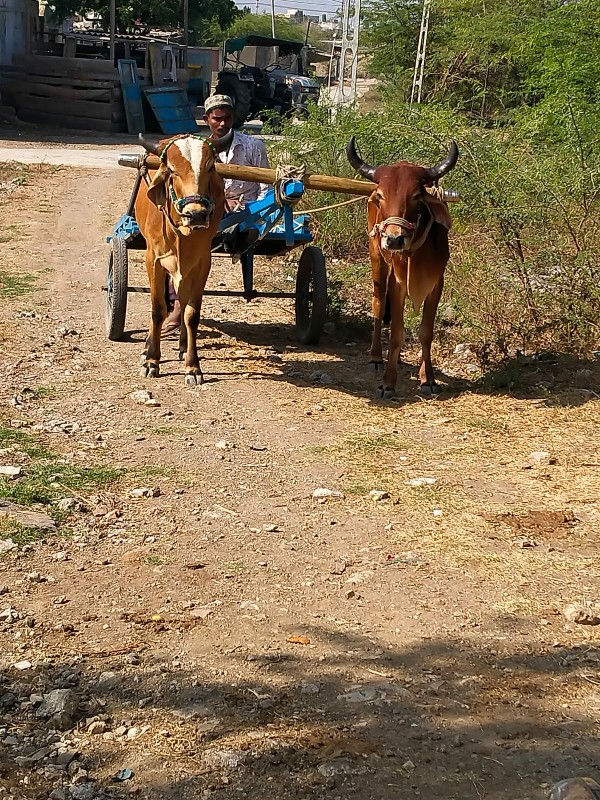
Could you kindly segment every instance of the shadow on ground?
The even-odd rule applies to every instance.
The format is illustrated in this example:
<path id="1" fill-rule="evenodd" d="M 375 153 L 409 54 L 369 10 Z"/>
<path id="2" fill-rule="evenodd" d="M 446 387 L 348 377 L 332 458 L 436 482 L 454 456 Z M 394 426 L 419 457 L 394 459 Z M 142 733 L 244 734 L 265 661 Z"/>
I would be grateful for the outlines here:
<path id="1" fill-rule="evenodd" d="M 275 380 L 283 380 L 297 386 L 324 385 L 341 392 L 370 398 L 373 402 L 402 405 L 423 400 L 418 391 L 418 346 L 405 353 L 406 362 L 400 363 L 396 397 L 391 402 L 375 399 L 376 391 L 381 375 L 370 372 L 367 364 L 370 339 L 364 335 L 360 338 L 355 329 L 353 339 L 335 334 L 325 334 L 318 346 L 299 345 L 294 325 L 245 323 L 202 320 L 210 330 L 202 346 L 208 358 L 212 352 L 229 347 L 228 342 L 214 339 L 214 331 L 255 346 L 275 349 L 281 358 L 281 375 L 270 376 Z M 465 364 L 448 354 L 439 353 L 434 358 L 434 370 L 442 391 L 437 397 L 438 402 L 467 393 L 497 396 L 508 395 L 519 399 L 542 400 L 549 406 L 578 406 L 600 397 L 600 359 L 584 359 L 568 354 L 544 352 L 534 356 L 518 356 L 488 367 L 471 380 L 455 375 L 464 369 Z M 293 354 L 308 351 L 314 355 L 310 361 L 299 361 Z"/>
<path id="2" fill-rule="evenodd" d="M 48 797 L 48 789 L 75 781 L 89 787 L 73 797 L 129 796 L 167 800 L 199 798 L 326 798 L 355 797 L 361 800 L 400 797 L 522 800 L 547 796 L 547 784 L 572 775 L 594 774 L 597 764 L 597 695 L 587 679 L 597 670 L 600 648 L 547 646 L 534 650 L 519 642 L 521 622 L 513 616 L 489 622 L 489 648 L 479 649 L 466 639 L 422 640 L 393 650 L 360 633 L 341 633 L 324 625 L 305 629 L 310 645 L 276 645 L 258 652 L 249 644 L 223 655 L 220 650 L 195 669 L 166 653 L 178 650 L 164 645 L 170 622 L 147 624 L 147 647 L 133 656 L 126 651 L 51 659 L 23 672 L 12 669 L 2 676 L 0 711 L 4 745 L 0 745 L 0 784 L 16 798 Z M 78 753 L 64 770 L 52 766 L 57 758 L 44 752 L 52 723 L 39 717 L 39 696 L 55 689 L 72 689 L 79 701 L 75 730 L 52 737 L 69 741 L 70 750 Z M 109 779 L 126 767 L 134 771 L 134 777 L 122 785 Z M 587 690 L 591 703 L 577 699 Z"/>

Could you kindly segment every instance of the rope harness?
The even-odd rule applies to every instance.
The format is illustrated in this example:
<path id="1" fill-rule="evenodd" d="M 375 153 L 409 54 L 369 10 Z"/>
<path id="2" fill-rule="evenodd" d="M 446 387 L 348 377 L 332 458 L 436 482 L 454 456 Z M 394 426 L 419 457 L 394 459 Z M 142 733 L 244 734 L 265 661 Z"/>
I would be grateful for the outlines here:
<path id="1" fill-rule="evenodd" d="M 211 197 L 196 194 L 178 198 L 172 184 L 172 177 L 170 173 L 165 179 L 166 197 L 167 202 L 161 208 L 165 219 L 176 233 L 180 236 L 179 226 L 175 223 L 169 208 L 169 200 L 179 216 L 183 216 L 183 211 L 186 205 L 192 203 L 196 203 L 204 205 L 209 215 L 214 211 L 215 204 Z M 201 142 L 209 145 L 216 157 L 216 152 L 214 148 L 214 144 L 210 139 L 191 133 L 190 134 L 178 135 L 169 140 L 158 155 L 161 164 L 166 165 L 166 158 L 168 150 L 174 143 L 182 139 L 193 138 Z M 147 166 L 145 164 L 139 169 L 147 185 L 150 185 Z M 165 233 L 163 220 L 163 234 Z"/>
<path id="2" fill-rule="evenodd" d="M 416 223 L 412 223 L 406 219 L 392 216 L 375 223 L 369 233 L 369 237 L 374 237 L 385 233 L 385 229 L 391 225 L 399 226 L 404 237 L 410 236 L 411 240 L 408 248 L 403 249 L 403 253 L 410 256 L 424 244 L 430 231 L 434 221 L 433 214 L 429 210 L 429 218 L 423 230 L 415 241 L 414 237 L 419 228 L 422 216 L 418 214 Z"/>
<path id="3" fill-rule="evenodd" d="M 206 196 L 196 194 L 178 198 L 172 185 L 171 176 L 166 179 L 170 182 L 168 185 L 170 198 L 178 214 L 182 215 L 184 209 L 187 204 L 196 203 L 204 205 L 209 215 L 214 209 L 215 205 L 213 200 Z M 161 163 L 166 164 L 166 158 L 167 152 L 171 145 L 182 139 L 192 138 L 204 143 L 208 144 L 212 151 L 214 156 L 216 156 L 213 142 L 210 139 L 191 133 L 181 136 L 177 136 L 168 141 L 161 152 L 159 156 Z M 171 219 L 168 220 L 173 224 Z"/>
<path id="4" fill-rule="evenodd" d="M 278 165 L 276 168 L 276 175 L 274 184 L 275 196 L 278 205 L 282 206 L 290 201 L 286 201 L 282 193 L 282 186 L 285 180 L 293 180 L 304 181 L 306 169 L 306 166 L 303 164 L 299 166 L 287 165 Z"/>
<path id="5" fill-rule="evenodd" d="M 402 231 L 405 231 L 410 234 L 414 234 L 415 229 L 418 228 L 420 221 L 420 215 L 418 215 L 416 223 L 412 223 L 403 218 L 393 216 L 389 217 L 382 221 L 375 223 L 373 227 L 369 232 L 369 236 L 372 237 L 384 233 L 386 228 L 391 225 L 395 225 L 401 228 Z"/>
<path id="6" fill-rule="evenodd" d="M 187 204 L 194 203 L 203 204 L 206 208 L 209 215 L 214 209 L 215 205 L 213 200 L 207 196 L 199 195 L 190 195 L 182 198 L 178 198 L 171 184 L 169 187 L 170 197 L 173 204 L 180 215 L 183 216 L 183 209 Z"/>
<path id="7" fill-rule="evenodd" d="M 341 202 L 317 208 L 298 211 L 293 212 L 294 216 L 301 215 L 305 215 L 312 214 L 324 211 L 341 207 L 355 203 L 368 198 L 365 196 L 359 196 L 346 201 Z"/>

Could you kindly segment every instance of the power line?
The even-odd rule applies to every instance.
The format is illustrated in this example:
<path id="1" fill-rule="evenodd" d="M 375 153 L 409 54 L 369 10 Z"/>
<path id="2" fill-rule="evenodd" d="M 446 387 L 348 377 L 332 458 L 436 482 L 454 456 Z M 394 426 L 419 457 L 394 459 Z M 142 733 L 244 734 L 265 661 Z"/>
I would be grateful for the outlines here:
<path id="1" fill-rule="evenodd" d="M 336 9 L 327 9 L 322 7 L 318 9 L 314 8 L 309 9 L 305 7 L 299 8 L 299 3 L 291 3 L 283 2 L 280 0 L 276 0 L 276 6 L 279 7 L 289 8 L 291 10 L 298 10 L 305 11 L 309 10 L 314 11 L 319 11 L 317 13 L 336 14 L 340 11 L 339 4 L 335 3 Z M 243 7 L 250 7 L 252 0 L 248 2 L 242 2 L 242 0 L 238 0 L 238 3 Z M 262 2 L 258 3 L 255 2 L 255 6 L 261 5 L 270 7 L 270 3 L 266 3 Z"/>
<path id="2" fill-rule="evenodd" d="M 304 11 L 305 15 L 310 14 L 315 16 L 319 14 L 319 18 L 323 12 L 319 9 L 315 9 L 305 8 Z M 276 12 L 276 16 L 280 17 L 284 17 L 286 19 L 290 19 L 294 22 L 294 17 L 289 17 L 284 14 Z M 262 7 L 270 7 L 270 3 L 258 3 Z M 270 12 L 263 11 L 260 15 L 265 15 Z M 330 21 L 336 21 L 332 17 Z"/>
<path id="3" fill-rule="evenodd" d="M 322 10 L 322 8 L 319 9 L 315 8 L 305 7 L 300 10 L 304 13 L 308 11 L 318 12 L 320 15 L 324 13 L 334 17 L 334 12 L 327 12 Z M 271 4 L 268 2 L 260 2 L 255 3 L 256 6 L 266 7 L 270 8 Z M 283 9 L 293 11 L 298 10 L 296 6 L 285 6 Z M 280 3 L 277 3 L 277 7 L 281 5 Z"/>
<path id="4" fill-rule="evenodd" d="M 315 8 L 306 8 L 306 7 L 301 10 L 304 12 L 311 12 L 319 15 L 320 16 L 325 13 L 326 14 L 332 12 L 324 12 L 322 8 L 319 9 Z M 271 8 L 270 2 L 256 2 L 255 5 L 257 7 L 259 6 L 264 7 Z M 295 10 L 295 6 L 291 6 L 289 10 Z M 281 5 L 279 2 L 277 5 Z"/>
<path id="5" fill-rule="evenodd" d="M 341 13 L 341 5 L 335 0 L 328 6 L 326 2 L 324 2 L 322 7 L 323 13 Z M 284 0 L 276 0 L 276 6 L 284 6 L 301 10 L 303 10 L 305 3 L 301 0 L 295 3 Z M 247 3 L 243 0 L 237 0 L 238 7 L 248 7 L 252 6 L 252 0 L 247 0 Z"/>

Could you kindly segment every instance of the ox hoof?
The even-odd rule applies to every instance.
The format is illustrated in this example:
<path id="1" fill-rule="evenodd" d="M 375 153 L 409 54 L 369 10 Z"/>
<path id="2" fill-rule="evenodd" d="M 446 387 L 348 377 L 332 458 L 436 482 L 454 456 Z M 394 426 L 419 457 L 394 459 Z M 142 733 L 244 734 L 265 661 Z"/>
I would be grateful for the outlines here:
<path id="1" fill-rule="evenodd" d="M 202 385 L 203 381 L 203 377 L 202 373 L 195 374 L 191 373 L 185 374 L 185 385 L 190 386 Z"/>
<path id="2" fill-rule="evenodd" d="M 143 367 L 144 366 L 146 365 L 147 357 L 147 351 L 144 351 L 140 356 L 140 363 Z"/>
<path id="3" fill-rule="evenodd" d="M 381 369 L 383 369 L 383 361 L 377 360 L 372 360 L 368 362 L 367 370 L 374 372 L 378 372 Z"/>
<path id="4" fill-rule="evenodd" d="M 160 369 L 158 364 L 149 364 L 145 363 L 140 370 L 140 376 L 146 378 L 158 378 L 160 373 Z"/>
<path id="5" fill-rule="evenodd" d="M 434 382 L 429 383 L 424 383 L 419 386 L 419 393 L 424 397 L 429 397 L 429 398 L 437 396 L 440 392 L 440 387 Z"/>
<path id="6" fill-rule="evenodd" d="M 378 399 L 392 399 L 395 395 L 395 390 L 382 385 L 378 387 L 376 395 Z"/>

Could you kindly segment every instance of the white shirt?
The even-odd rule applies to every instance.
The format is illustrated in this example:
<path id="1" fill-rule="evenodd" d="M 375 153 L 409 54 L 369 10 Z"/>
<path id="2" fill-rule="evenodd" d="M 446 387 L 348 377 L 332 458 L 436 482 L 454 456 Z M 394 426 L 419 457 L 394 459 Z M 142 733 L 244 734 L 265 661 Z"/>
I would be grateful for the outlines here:
<path id="1" fill-rule="evenodd" d="M 254 137 L 241 133 L 236 130 L 229 150 L 219 153 L 217 158 L 223 163 L 269 168 L 269 162 L 264 142 Z M 224 180 L 226 198 L 230 199 L 233 204 L 239 200 L 243 204 L 250 201 L 262 198 L 270 187 L 270 185 L 253 182 L 243 181 L 226 178 Z"/>

